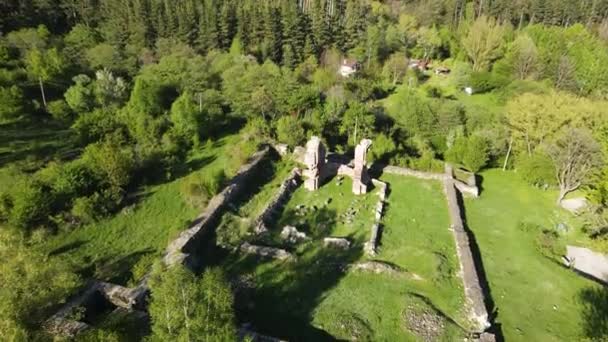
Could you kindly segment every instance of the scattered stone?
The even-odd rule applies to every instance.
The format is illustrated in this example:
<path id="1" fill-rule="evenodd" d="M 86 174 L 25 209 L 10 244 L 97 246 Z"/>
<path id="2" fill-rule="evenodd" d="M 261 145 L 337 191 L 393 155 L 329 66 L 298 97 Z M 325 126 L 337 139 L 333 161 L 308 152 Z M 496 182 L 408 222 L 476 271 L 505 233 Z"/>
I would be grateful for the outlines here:
<path id="1" fill-rule="evenodd" d="M 558 223 L 556 226 L 556 231 L 561 234 L 565 234 L 568 233 L 569 229 L 569 228 L 566 224 L 562 222 L 563 223 Z"/>
<path id="2" fill-rule="evenodd" d="M 288 225 L 283 228 L 283 229 L 280 235 L 283 240 L 291 244 L 294 244 L 304 240 L 307 239 L 307 235 L 303 232 L 298 231 L 296 227 Z"/>
<path id="3" fill-rule="evenodd" d="M 445 319 L 428 308 L 422 308 L 411 305 L 406 308 L 404 317 L 409 331 L 411 331 L 420 338 L 420 340 L 427 342 L 438 341 L 443 333 L 446 324 Z"/>
<path id="4" fill-rule="evenodd" d="M 586 208 L 588 204 L 586 199 L 583 197 L 577 197 L 579 198 L 575 198 L 562 200 L 560 204 L 562 208 L 563 208 L 574 214 L 578 213 Z"/>
<path id="5" fill-rule="evenodd" d="M 326 247 L 330 247 L 342 249 L 346 249 L 350 248 L 351 244 L 352 243 L 348 240 L 344 238 L 327 237 L 329 238 L 324 238 L 324 246 Z"/>
<path id="6" fill-rule="evenodd" d="M 392 275 L 402 273 L 402 270 L 396 266 L 384 262 L 378 261 L 371 261 L 367 262 L 357 263 L 352 266 L 353 270 L 367 271 L 372 272 L 376 274 L 390 274 Z"/>
<path id="7" fill-rule="evenodd" d="M 250 254 L 254 254 L 261 257 L 282 260 L 289 260 L 293 259 L 293 255 L 285 250 L 271 247 L 254 245 L 253 245 L 246 242 L 241 245 L 240 250 L 243 252 Z"/>

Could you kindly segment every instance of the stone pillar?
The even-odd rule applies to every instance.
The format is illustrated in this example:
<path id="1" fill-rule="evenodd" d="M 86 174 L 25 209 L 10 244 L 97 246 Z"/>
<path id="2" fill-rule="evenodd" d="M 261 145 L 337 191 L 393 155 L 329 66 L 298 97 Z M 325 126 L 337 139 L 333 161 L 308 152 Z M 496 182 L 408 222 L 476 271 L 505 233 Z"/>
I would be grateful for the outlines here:
<path id="1" fill-rule="evenodd" d="M 366 159 L 367 151 L 372 144 L 372 141 L 368 139 L 364 139 L 355 147 L 354 169 L 353 186 L 352 190 L 355 195 L 358 195 L 367 193 L 367 187 L 370 180 L 369 176 L 367 172 Z"/>
<path id="2" fill-rule="evenodd" d="M 305 188 L 310 191 L 316 191 L 319 187 L 319 183 L 322 170 L 325 164 L 325 149 L 319 137 L 314 136 L 307 142 L 306 147 L 305 162 L 307 169 L 303 173 L 306 178 L 304 184 Z"/>

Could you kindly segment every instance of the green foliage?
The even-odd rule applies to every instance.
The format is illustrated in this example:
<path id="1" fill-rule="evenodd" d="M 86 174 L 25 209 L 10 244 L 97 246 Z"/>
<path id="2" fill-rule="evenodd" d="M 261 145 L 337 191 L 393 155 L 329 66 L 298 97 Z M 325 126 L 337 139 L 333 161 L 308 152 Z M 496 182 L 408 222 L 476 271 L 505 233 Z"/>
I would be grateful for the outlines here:
<path id="1" fill-rule="evenodd" d="M 23 94 L 20 88 L 14 85 L 10 87 L 0 87 L 0 120 L 7 120 L 14 119 L 21 115 L 23 111 Z"/>
<path id="2" fill-rule="evenodd" d="M 482 137 L 474 135 L 467 138 L 464 137 L 460 137 L 455 140 L 451 148 L 446 152 L 446 159 L 451 162 L 463 165 L 472 172 L 477 172 L 483 168 L 487 164 L 489 157 L 488 142 Z"/>
<path id="3" fill-rule="evenodd" d="M 219 192 L 226 182 L 226 175 L 223 169 L 212 172 L 206 172 L 193 175 L 183 180 L 181 186 L 181 191 L 187 203 L 194 207 L 202 207 L 214 196 L 219 193 Z"/>
<path id="4" fill-rule="evenodd" d="M 475 93 L 481 93 L 488 92 L 495 89 L 504 87 L 508 84 L 508 80 L 501 76 L 493 72 L 473 72 L 469 78 L 469 86 L 472 87 Z"/>
<path id="5" fill-rule="evenodd" d="M 151 298 L 149 309 L 152 321 L 152 334 L 151 339 L 155 341 L 178 340 L 205 341 L 216 340 L 231 340 L 235 338 L 236 334 L 233 309 L 233 296 L 229 285 L 220 269 L 209 269 L 199 279 L 183 266 L 177 265 L 168 269 L 162 269 L 162 266 L 157 265 L 150 280 Z"/>
<path id="6" fill-rule="evenodd" d="M 300 145 L 306 138 L 305 132 L 301 121 L 295 117 L 288 116 L 284 116 L 277 120 L 276 126 L 276 130 L 277 138 L 280 142 L 285 143 L 292 147 Z"/>
<path id="7" fill-rule="evenodd" d="M 89 169 L 91 170 L 111 188 L 116 197 L 120 198 L 125 187 L 130 181 L 134 171 L 137 166 L 134 156 L 133 151 L 128 147 L 121 146 L 119 138 L 114 136 L 102 142 L 92 144 L 87 147 L 83 154 L 82 159 Z"/>
<path id="8" fill-rule="evenodd" d="M 73 117 L 73 113 L 70 107 L 65 100 L 55 100 L 48 103 L 47 110 L 55 120 L 66 122 L 71 121 Z"/>
<path id="9" fill-rule="evenodd" d="M 555 173 L 555 167 L 552 160 L 546 154 L 539 151 L 534 153 L 531 155 L 524 154 L 517 157 L 517 171 L 525 181 L 531 185 L 543 188 L 554 185 L 556 184 Z"/>
<path id="10" fill-rule="evenodd" d="M 79 285 L 79 279 L 66 263 L 56 258 L 50 258 L 33 246 L 26 245 L 21 237 L 11 235 L 4 230 L 0 234 L 0 257 L 3 261 L 0 265 L 0 322 L 0 339 L 8 341 L 22 341 L 34 339 L 34 330 L 42 324 L 51 308 L 60 303 Z"/>
<path id="11" fill-rule="evenodd" d="M 396 146 L 394 140 L 388 135 L 383 133 L 377 135 L 374 139 L 370 150 L 369 157 L 372 161 L 382 161 L 387 162 L 393 153 L 394 154 L 396 151 Z"/>
<path id="12" fill-rule="evenodd" d="M 348 108 L 345 112 L 342 118 L 341 124 L 339 128 L 340 133 L 347 136 L 347 141 L 348 145 L 353 146 L 357 145 L 361 139 L 372 137 L 376 116 L 369 110 L 365 104 L 358 102 L 350 102 Z"/>
<path id="13" fill-rule="evenodd" d="M 17 191 L 13 194 L 12 205 L 9 221 L 12 226 L 24 229 L 31 228 L 38 224 L 45 223 L 51 213 L 53 199 L 48 187 L 40 182 L 35 180 L 29 180 L 17 187 Z"/>
<path id="14" fill-rule="evenodd" d="M 75 113 L 79 114 L 87 112 L 91 110 L 93 106 L 93 100 L 94 100 L 90 84 L 91 80 L 88 76 L 84 75 L 79 75 L 72 78 L 75 84 L 69 88 L 67 90 L 64 95 L 66 102 Z"/>
<path id="15" fill-rule="evenodd" d="M 484 16 L 479 16 L 468 29 L 468 33 L 462 40 L 462 44 L 473 64 L 473 71 L 483 71 L 488 69 L 494 61 L 502 55 L 503 41 L 506 31 L 505 27 L 498 23 L 495 19 Z"/>

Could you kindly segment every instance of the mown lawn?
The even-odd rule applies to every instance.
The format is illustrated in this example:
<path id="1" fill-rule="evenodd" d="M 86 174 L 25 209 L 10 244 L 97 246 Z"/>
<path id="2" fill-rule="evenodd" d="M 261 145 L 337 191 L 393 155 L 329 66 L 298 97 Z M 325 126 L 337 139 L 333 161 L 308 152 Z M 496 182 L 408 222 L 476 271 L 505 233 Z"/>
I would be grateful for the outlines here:
<path id="1" fill-rule="evenodd" d="M 590 332 L 588 328 L 598 320 L 608 322 L 605 308 L 593 307 L 607 302 L 591 303 L 583 299 L 590 292 L 596 292 L 601 289 L 598 285 L 580 276 L 542 255 L 535 243 L 541 228 L 550 229 L 562 221 L 571 227 L 569 234 L 575 235 L 576 221 L 567 213 L 555 206 L 556 192 L 533 189 L 523 182 L 515 173 L 490 170 L 482 173 L 483 189 L 480 199 L 465 199 L 468 226 L 474 233 L 479 246 L 493 298 L 498 309 L 498 320 L 507 341 L 572 341 L 579 340 Z M 522 223 L 539 228 L 528 231 L 521 230 Z M 564 236 L 565 241 L 572 236 Z"/>
<path id="2" fill-rule="evenodd" d="M 463 303 L 462 287 L 456 274 L 455 251 L 450 233 L 445 201 L 439 183 L 425 182 L 407 178 L 387 177 L 391 190 L 380 254 L 371 259 L 364 253 L 363 244 L 367 241 L 374 218 L 374 208 L 378 198 L 375 190 L 364 196 L 354 196 L 351 191 L 351 179 L 345 178 L 339 183 L 336 178 L 328 182 L 315 192 L 309 192 L 302 187 L 295 192 L 278 221 L 271 228 L 270 237 L 253 239 L 257 243 L 285 248 L 296 256 L 296 261 L 270 261 L 244 255 L 237 251 L 224 251 L 225 257 L 217 261 L 217 265 L 227 270 L 232 278 L 249 285 L 237 292 L 237 315 L 240 321 L 251 323 L 253 329 L 266 334 L 291 340 L 336 340 L 412 341 L 416 336 L 406 327 L 404 312 L 408 306 L 423 300 L 427 306 L 448 316 L 442 338 L 449 340 L 463 336 L 462 330 L 448 319 L 461 322 L 460 313 Z M 384 261 L 403 269 L 400 274 L 376 274 L 348 269 L 347 265 L 371 260 Z M 309 241 L 293 246 L 281 242 L 277 235 L 287 223 L 308 234 Z M 344 251 L 323 247 L 322 239 L 327 236 L 347 237 L 353 244 L 350 249 Z"/>

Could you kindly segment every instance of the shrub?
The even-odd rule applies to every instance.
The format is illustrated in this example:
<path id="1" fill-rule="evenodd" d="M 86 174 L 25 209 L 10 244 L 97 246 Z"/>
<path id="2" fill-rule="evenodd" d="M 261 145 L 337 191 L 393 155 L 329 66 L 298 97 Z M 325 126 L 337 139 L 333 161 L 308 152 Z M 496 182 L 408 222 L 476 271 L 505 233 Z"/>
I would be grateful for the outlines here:
<path id="1" fill-rule="evenodd" d="M 522 179 L 531 185 L 544 188 L 556 184 L 553 163 L 549 156 L 543 153 L 536 152 L 531 155 L 523 155 L 517 158 L 516 164 L 518 173 L 521 175 Z"/>
<path id="2" fill-rule="evenodd" d="M 559 238 L 559 234 L 553 230 L 543 229 L 537 236 L 535 240 L 536 247 L 539 252 L 544 256 L 555 260 L 559 262 L 561 257 L 561 256 L 565 254 L 565 249 L 562 243 Z"/>
<path id="3" fill-rule="evenodd" d="M 476 72 L 471 74 L 469 79 L 470 85 L 468 86 L 472 87 L 475 93 L 481 93 L 488 92 L 492 90 L 506 86 L 508 83 L 508 79 L 494 73 L 488 72 Z"/>
<path id="4" fill-rule="evenodd" d="M 477 172 L 483 168 L 487 163 L 489 159 L 488 143 L 485 139 L 479 136 L 471 136 L 468 140 L 466 149 L 463 155 L 462 163 L 472 172 Z"/>
<path id="5" fill-rule="evenodd" d="M 52 117 L 57 120 L 62 121 L 69 121 L 73 118 L 73 113 L 67 103 L 63 100 L 55 100 L 48 103 L 47 110 Z"/>
<path id="6" fill-rule="evenodd" d="M 103 199 L 98 192 L 88 197 L 80 197 L 74 200 L 74 203 L 71 212 L 72 215 L 79 220 L 79 222 L 84 224 L 94 222 L 105 214 L 105 207 Z"/>
<path id="7" fill-rule="evenodd" d="M 199 207 L 205 204 L 215 195 L 219 193 L 226 180 L 226 175 L 223 169 L 210 172 L 195 175 L 188 178 L 182 182 L 181 191 L 186 201 L 191 205 L 195 207 Z"/>
<path id="8" fill-rule="evenodd" d="M 12 199 L 13 206 L 10 214 L 9 221 L 12 225 L 19 228 L 28 229 L 33 228 L 35 225 L 45 223 L 51 213 L 51 206 L 53 202 L 50 189 L 45 185 L 38 181 L 27 181 L 23 184 L 17 187 L 17 190 Z"/>
<path id="9" fill-rule="evenodd" d="M 305 132 L 302 126 L 302 122 L 298 118 L 289 116 L 284 116 L 277 120 L 276 127 L 277 138 L 280 142 L 285 143 L 292 147 L 301 144 L 306 138 Z"/>
<path id="10" fill-rule="evenodd" d="M 380 134 L 375 137 L 370 152 L 367 157 L 372 161 L 387 161 L 388 157 L 396 150 L 396 146 L 392 138 L 385 134 Z"/>

